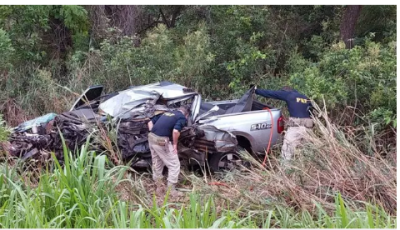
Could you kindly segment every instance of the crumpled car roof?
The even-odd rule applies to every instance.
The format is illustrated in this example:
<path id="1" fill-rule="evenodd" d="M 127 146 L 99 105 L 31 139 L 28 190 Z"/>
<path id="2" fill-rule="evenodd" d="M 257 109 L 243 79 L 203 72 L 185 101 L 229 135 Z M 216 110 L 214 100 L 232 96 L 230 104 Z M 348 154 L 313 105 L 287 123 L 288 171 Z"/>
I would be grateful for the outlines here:
<path id="1" fill-rule="evenodd" d="M 99 105 L 99 109 L 109 115 L 113 117 L 123 118 L 132 117 L 135 113 L 137 114 L 145 110 L 145 105 L 151 106 L 155 104 L 157 100 L 161 98 L 167 100 L 172 100 L 176 99 L 189 97 L 198 93 L 184 86 L 166 81 L 140 86 L 135 86 L 123 91 L 120 91 L 118 94 L 103 102 Z"/>
<path id="2" fill-rule="evenodd" d="M 53 114 L 48 114 L 25 123 L 18 128 L 9 138 L 11 145 L 9 149 L 11 155 L 26 159 L 34 157 L 36 159 L 49 159 L 48 151 L 55 151 L 57 159 L 62 159 L 62 146 L 59 132 L 60 130 L 63 136 L 69 149 L 74 149 L 80 145 L 84 144 L 90 133 L 94 130 L 99 130 L 103 126 L 102 122 L 96 122 L 108 119 L 104 115 L 105 112 L 117 119 L 120 118 L 116 127 L 117 133 L 117 144 L 124 158 L 128 158 L 136 155 L 145 156 L 150 151 L 147 141 L 147 136 L 148 130 L 147 123 L 147 119 L 142 119 L 152 117 L 156 111 L 166 111 L 175 109 L 173 105 L 177 102 L 181 102 L 194 97 L 197 93 L 181 85 L 168 82 L 161 82 L 142 86 L 135 86 L 120 92 L 100 103 L 99 108 L 101 114 L 91 108 L 82 108 L 63 113 L 59 115 Z M 186 135 L 186 141 L 190 139 L 185 148 L 192 151 L 185 151 L 186 156 L 196 158 L 204 148 L 209 152 L 225 152 L 234 151 L 237 145 L 236 137 L 228 131 L 222 130 L 212 125 L 207 124 L 205 125 L 191 124 L 184 128 L 188 131 L 183 133 L 182 137 Z M 45 130 L 41 129 L 37 132 L 28 130 L 35 126 L 41 126 L 46 123 Z M 93 148 L 99 151 L 105 151 L 100 145 L 94 143 Z M 239 104 L 246 108 L 248 98 L 244 98 Z M 164 99 L 161 104 L 156 102 L 160 99 Z M 198 135 L 198 133 L 203 133 L 203 135 Z M 235 112 L 239 108 L 235 108 Z"/>

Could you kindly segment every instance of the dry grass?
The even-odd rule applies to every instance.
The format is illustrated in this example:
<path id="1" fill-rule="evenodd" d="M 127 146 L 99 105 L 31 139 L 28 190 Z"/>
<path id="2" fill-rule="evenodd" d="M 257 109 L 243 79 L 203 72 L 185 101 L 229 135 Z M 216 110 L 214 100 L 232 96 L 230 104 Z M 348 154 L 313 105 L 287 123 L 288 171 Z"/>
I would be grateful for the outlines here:
<path id="1" fill-rule="evenodd" d="M 363 152 L 357 147 L 357 140 L 352 139 L 352 135 L 342 131 L 341 127 L 332 124 L 325 111 L 319 110 L 322 118 L 315 119 L 315 128 L 305 136 L 302 146 L 298 147 L 298 152 L 288 167 L 280 164 L 280 156 L 276 158 L 271 155 L 267 169 L 246 153 L 242 155 L 253 163 L 252 170 L 233 171 L 220 175 L 197 176 L 192 172 L 182 172 L 181 179 L 182 183 L 180 187 L 186 190 L 188 195 L 184 198 L 169 201 L 175 203 L 187 203 L 190 191 L 205 196 L 214 196 L 218 207 L 242 208 L 243 212 L 271 209 L 277 205 L 302 210 L 313 212 L 317 210 L 316 203 L 321 204 L 323 208 L 329 212 L 335 212 L 335 197 L 339 192 L 347 204 L 357 208 L 364 208 L 363 202 L 371 202 L 383 207 L 389 213 L 395 215 L 397 202 L 396 191 L 397 180 L 396 175 L 397 167 L 393 156 L 389 154 L 384 159 L 377 151 L 372 154 Z M 125 181 L 119 184 L 116 189 L 121 199 L 131 203 L 138 203 L 148 206 L 152 205 L 155 187 L 151 179 L 150 174 L 133 172 L 125 175 Z M 101 140 L 109 144 L 113 140 L 103 133 Z M 157 197 L 158 204 L 163 201 L 163 197 Z M 114 159 L 114 164 L 118 161 Z"/>
<path id="2" fill-rule="evenodd" d="M 295 178 L 306 191 L 315 191 L 311 194 L 317 195 L 321 199 L 331 196 L 336 192 L 340 192 L 345 199 L 352 201 L 364 201 L 375 202 L 383 207 L 390 213 L 396 213 L 396 205 L 397 201 L 396 192 L 396 186 L 397 182 L 396 175 L 396 164 L 381 157 L 378 152 L 370 156 L 360 151 L 354 143 L 336 126 L 331 123 L 326 112 L 319 111 L 322 113 L 322 119 L 315 119 L 316 128 L 313 132 L 309 132 L 304 141 L 301 151 L 301 157 L 294 164 L 294 168 L 296 169 Z"/>
<path id="3" fill-rule="evenodd" d="M 188 197 L 191 192 L 197 193 L 204 197 L 214 196 L 218 207 L 242 208 L 244 213 L 248 211 L 264 210 L 280 206 L 313 212 L 317 211 L 319 203 L 327 211 L 332 213 L 336 210 L 335 197 L 339 192 L 347 204 L 355 208 L 365 208 L 363 202 L 369 202 L 383 207 L 388 213 L 395 214 L 397 201 L 396 192 L 396 164 L 386 159 L 382 158 L 379 154 L 369 155 L 363 153 L 354 143 L 340 128 L 332 124 L 324 111 L 320 119 L 315 119 L 315 128 L 307 134 L 294 159 L 285 166 L 281 164 L 280 153 L 275 153 L 279 157 L 270 156 L 267 169 L 246 153 L 242 153 L 245 158 L 252 162 L 253 168 L 228 172 L 221 175 L 212 175 L 202 176 L 196 175 L 192 172 L 182 171 L 180 187 L 186 192 L 187 196 L 180 199 L 168 199 L 173 203 L 183 203 L 188 202 Z M 152 205 L 155 187 L 149 173 L 135 172 L 124 175 L 126 180 L 116 188 L 122 200 L 135 203 L 140 203 L 148 206 Z M 155 197 L 158 204 L 162 203 L 165 197 Z"/>
<path id="4" fill-rule="evenodd" d="M 32 118 L 34 117 L 32 116 L 28 116 L 26 112 L 18 105 L 14 99 L 8 99 L 1 103 L 0 105 L 0 114 L 3 114 L 3 117 L 6 122 L 7 120 L 7 124 L 13 127 L 18 125 L 23 122 Z"/>
<path id="5" fill-rule="evenodd" d="M 289 167 L 281 166 L 279 158 L 271 157 L 268 169 L 247 154 L 243 153 L 253 164 L 253 168 L 228 172 L 221 175 L 197 175 L 193 172 L 181 171 L 180 188 L 186 191 L 185 197 L 154 197 L 155 186 L 151 178 L 151 174 L 127 169 L 129 172 L 106 167 L 104 156 L 96 156 L 97 161 L 91 161 L 94 167 L 87 165 L 88 154 L 82 149 L 80 157 L 68 163 L 70 170 L 64 170 L 68 177 L 55 176 L 50 173 L 43 173 L 40 181 L 30 180 L 37 177 L 36 172 L 13 170 L 19 173 L 20 182 L 27 191 L 36 191 L 41 194 L 40 189 L 47 188 L 46 194 L 63 195 L 67 205 L 71 203 L 67 193 L 61 193 L 68 188 L 60 188 L 64 182 L 76 187 L 76 191 L 89 191 L 78 178 L 86 178 L 92 193 L 97 193 L 97 197 L 108 196 L 109 203 L 105 210 L 125 215 L 125 220 L 137 217 L 148 218 L 139 223 L 146 223 L 153 221 L 152 215 L 160 215 L 162 220 L 170 220 L 165 215 L 174 214 L 178 218 L 187 218 L 193 214 L 182 214 L 176 210 L 191 210 L 202 218 L 209 216 L 194 207 L 204 207 L 210 197 L 213 203 L 212 211 L 216 218 L 230 218 L 239 223 L 251 216 L 252 220 L 248 222 L 248 226 L 292 228 L 344 227 L 367 226 L 396 226 L 392 216 L 396 214 L 396 166 L 377 156 L 367 156 L 351 143 L 339 129 L 330 123 L 325 115 L 322 120 L 316 120 L 316 128 L 305 137 L 304 145 L 300 147 L 298 155 Z M 99 227 L 105 227 L 99 224 L 105 222 L 100 211 L 105 208 L 95 209 L 104 199 L 93 199 L 88 196 L 91 200 L 79 208 L 90 207 L 97 212 L 73 216 L 77 219 L 96 218 Z M 36 213 L 24 211 L 18 212 L 7 206 L 9 218 L 3 215 L 3 219 L 12 221 L 7 226 L 34 226 L 36 221 L 27 221 L 24 225 L 17 221 L 21 215 L 28 216 L 32 220 Z M 41 204 L 20 200 L 21 204 L 26 204 L 26 210 L 33 210 L 30 204 L 36 204 L 38 212 L 53 204 L 48 204 L 47 200 Z M 106 186 L 96 175 L 103 175 L 114 187 L 109 191 L 104 193 Z M 380 211 L 378 207 L 364 205 L 361 201 L 368 201 L 383 207 L 386 212 Z M 110 226 L 127 228 L 126 221 L 116 223 L 117 218 Z M 149 212 L 139 216 L 135 214 L 140 206 Z M 338 197 L 344 197 L 345 203 L 338 202 Z M 50 219 L 55 218 L 51 213 L 47 213 Z M 87 169 L 97 170 L 91 174 Z M 19 166 L 15 165 L 14 169 L 23 169 Z M 93 223 L 82 222 L 88 226 Z M 55 180 L 50 184 L 45 181 Z M 118 213 L 116 209 L 123 207 Z M 158 226 L 156 222 L 151 226 Z M 57 197 L 53 200 L 61 200 Z M 88 214 L 92 217 L 84 217 Z M 111 171 L 115 173 L 105 173 Z M 82 223 L 77 221 L 72 223 Z"/>
<path id="6" fill-rule="evenodd" d="M 187 177 L 191 180 L 193 190 L 203 194 L 213 194 L 235 206 L 245 205 L 253 209 L 264 210 L 275 205 L 280 205 L 313 212 L 317 209 L 316 202 L 320 204 L 328 211 L 335 211 L 335 195 L 340 193 L 346 202 L 356 208 L 364 208 L 364 202 L 371 202 L 383 207 L 389 213 L 396 214 L 397 199 L 396 194 L 396 164 L 383 158 L 378 154 L 369 156 L 360 151 L 351 140 L 346 139 L 344 133 L 336 126 L 331 123 L 325 112 L 322 112 L 322 119 L 315 119 L 316 126 L 313 131 L 309 132 L 305 138 L 302 146 L 298 148 L 298 153 L 289 166 L 283 166 L 279 163 L 272 165 L 267 170 L 247 154 L 243 153 L 246 158 L 254 164 L 251 170 L 229 172 L 222 176 L 217 185 L 212 185 L 213 178 L 204 179 L 192 175 Z M 270 162 L 278 162 L 281 160 L 271 157 Z"/>

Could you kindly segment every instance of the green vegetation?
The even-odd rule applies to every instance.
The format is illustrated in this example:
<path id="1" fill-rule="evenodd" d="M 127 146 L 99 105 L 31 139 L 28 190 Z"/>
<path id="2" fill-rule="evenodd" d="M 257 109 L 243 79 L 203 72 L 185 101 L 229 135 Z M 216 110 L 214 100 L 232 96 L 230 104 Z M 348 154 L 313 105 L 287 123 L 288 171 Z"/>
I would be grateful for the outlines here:
<path id="1" fill-rule="evenodd" d="M 352 144 L 354 140 L 347 138 L 335 125 L 330 123 L 326 113 L 320 111 L 323 119 L 316 119 L 316 130 L 306 136 L 306 144 L 301 147 L 302 152 L 289 168 L 281 166 L 275 157 L 270 158 L 267 169 L 244 151 L 242 156 L 253 164 L 252 169 L 235 170 L 219 175 L 200 177 L 192 172 L 184 172 L 180 187 L 187 188 L 183 199 L 156 197 L 153 193 L 155 189 L 150 177 L 145 173 L 131 172 L 128 166 L 114 166 L 105 155 L 98 155 L 94 152 L 88 151 L 89 142 L 73 155 L 64 144 L 64 163 L 62 167 L 53 154 L 53 160 L 37 174 L 22 170 L 31 162 L 14 162 L 13 167 L 6 162 L 0 163 L 0 227 L 5 228 L 106 228 L 110 227 L 127 228 L 149 227 L 154 228 L 241 227 L 260 228 L 396 228 L 396 177 L 396 167 L 395 162 L 376 156 L 368 157 Z"/>
<path id="2" fill-rule="evenodd" d="M 4 142 L 0 143 L 0 226 L 4 228 L 21 227 L 105 227 L 275 227 L 396 228 L 396 131 L 397 125 L 396 90 L 396 25 L 396 6 L 117 6 L 0 6 L 0 131 L 0 141 L 7 140 L 9 127 L 15 126 L 27 119 L 50 112 L 61 113 L 69 108 L 78 95 L 90 85 L 103 84 L 108 92 L 125 89 L 130 86 L 164 80 L 173 81 L 193 88 L 208 100 L 239 98 L 252 82 L 260 88 L 277 89 L 284 85 L 290 85 L 307 95 L 323 108 L 318 110 L 317 128 L 307 138 L 299 156 L 290 169 L 283 169 L 272 153 L 267 170 L 253 160 L 253 170 L 233 171 L 217 178 L 225 186 L 211 185 L 217 177 L 200 177 L 186 171 L 183 187 L 190 189 L 184 200 L 175 201 L 168 198 L 163 202 L 152 196 L 152 184 L 147 174 L 139 174 L 124 166 L 114 166 L 105 155 L 88 151 L 84 145 L 75 158 L 65 149 L 65 163 L 61 166 L 55 160 L 32 171 L 28 162 L 16 162 L 3 153 Z M 284 110 L 284 103 L 274 100 L 265 101 Z"/>
<path id="3" fill-rule="evenodd" d="M 0 141 L 6 141 L 8 137 L 9 133 L 9 131 L 7 127 L 5 126 L 5 122 L 2 118 L 1 113 L 0 116 Z"/>
<path id="4" fill-rule="evenodd" d="M 265 228 L 275 227 L 288 228 L 396 228 L 396 219 L 377 205 L 365 204 L 365 208 L 354 211 L 351 205 L 346 204 L 339 192 L 332 204 L 333 212 L 324 209 L 322 205 L 315 202 L 316 210 L 312 213 L 306 210 L 296 211 L 292 208 L 281 205 L 270 205 L 249 210 L 251 203 L 237 207 L 229 202 L 225 203 L 218 199 L 216 192 L 211 192 L 206 195 L 200 191 L 190 193 L 186 203 L 169 203 L 167 197 L 161 206 L 157 205 L 153 196 L 134 184 L 147 182 L 139 180 L 134 181 L 130 178 L 126 178 L 127 166 L 109 167 L 110 163 L 105 155 L 96 156 L 94 152 L 87 152 L 88 142 L 75 157 L 64 147 L 64 168 L 53 158 L 56 166 L 52 171 L 48 169 L 42 173 L 39 180 L 36 184 L 28 183 L 23 179 L 30 179 L 20 175 L 15 168 L 4 163 L 0 164 L 0 227 L 5 228 L 106 228 L 110 227 L 121 228 L 196 228 L 203 227 L 224 228 L 237 228 L 241 227 L 254 228 L 260 227 Z M 118 186 L 126 182 L 129 186 L 129 195 L 136 198 L 136 202 L 128 202 L 121 199 Z M 262 173 L 256 176 L 267 178 Z M 145 202 L 153 200 L 153 204 Z M 258 171 L 252 171 L 253 176 Z M 147 194 L 142 197 L 140 193 Z"/>
<path id="5" fill-rule="evenodd" d="M 251 82 L 263 87 L 277 88 L 285 84 L 292 85 L 320 103 L 324 97 L 333 116 L 350 106 L 354 107 L 353 116 L 347 117 L 345 125 L 368 125 L 370 121 L 379 123 L 382 129 L 396 126 L 395 84 L 396 74 L 396 6 L 363 6 L 355 26 L 351 49 L 347 49 L 339 35 L 343 32 L 340 25 L 351 23 L 342 15 L 351 7 L 341 6 L 147 6 L 100 6 L 94 7 L 72 6 L 0 6 L 0 51 L 3 55 L 0 65 L 2 100 L 12 100 L 18 108 L 23 108 L 22 112 L 29 117 L 49 112 L 62 112 L 70 105 L 76 96 L 62 86 L 80 94 L 90 84 L 103 84 L 109 92 L 124 89 L 129 86 L 162 80 L 174 81 L 194 88 L 207 98 L 232 98 L 241 95 Z M 0 108 L 7 121 L 14 125 L 21 121 L 12 121 L 8 103 Z M 135 17 L 134 23 L 125 17 L 129 14 Z"/>
<path id="6" fill-rule="evenodd" d="M 329 109 L 344 110 L 346 106 L 351 105 L 356 109 L 367 113 L 362 118 L 370 118 L 370 120 L 384 126 L 391 124 L 396 128 L 396 50 L 395 38 L 392 42 L 386 44 L 382 44 L 374 42 L 370 38 L 366 38 L 364 42 L 364 46 L 357 46 L 352 49 L 345 49 L 344 44 L 336 44 L 331 47 L 324 49 L 318 49 L 319 62 L 309 62 L 298 54 L 294 54 L 289 61 L 290 69 L 290 84 L 297 88 L 302 92 L 307 92 L 310 97 L 319 102 L 324 98 Z M 353 122 L 361 123 L 359 119 L 355 118 Z M 316 35 L 315 39 L 320 40 Z"/>

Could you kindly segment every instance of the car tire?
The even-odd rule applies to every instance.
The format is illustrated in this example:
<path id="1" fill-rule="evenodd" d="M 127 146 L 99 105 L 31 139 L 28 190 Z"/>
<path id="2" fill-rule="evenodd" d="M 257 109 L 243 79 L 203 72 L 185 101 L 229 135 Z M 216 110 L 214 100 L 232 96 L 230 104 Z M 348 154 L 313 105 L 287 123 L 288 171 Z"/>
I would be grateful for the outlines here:
<path id="1" fill-rule="evenodd" d="M 231 170 L 235 168 L 237 169 L 241 168 L 239 164 L 242 164 L 243 160 L 242 159 L 238 153 L 234 152 L 221 153 L 217 152 L 218 153 L 213 153 L 209 158 L 208 164 L 211 171 L 212 172 L 220 172 L 227 171 Z"/>

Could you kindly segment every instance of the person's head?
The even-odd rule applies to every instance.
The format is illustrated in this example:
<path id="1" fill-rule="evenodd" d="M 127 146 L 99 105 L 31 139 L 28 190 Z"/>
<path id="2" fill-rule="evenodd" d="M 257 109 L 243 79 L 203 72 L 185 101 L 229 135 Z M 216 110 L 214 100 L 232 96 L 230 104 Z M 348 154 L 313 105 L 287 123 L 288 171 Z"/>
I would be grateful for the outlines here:
<path id="1" fill-rule="evenodd" d="M 180 106 L 178 110 L 182 112 L 185 117 L 188 118 L 188 117 L 190 113 L 190 107 L 187 105 L 184 105 Z"/>
<path id="2" fill-rule="evenodd" d="M 291 87 L 289 86 L 286 86 L 282 87 L 282 90 L 285 91 L 291 91 L 295 90 Z"/>

